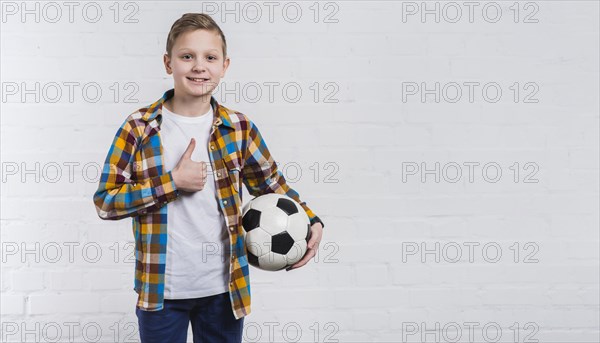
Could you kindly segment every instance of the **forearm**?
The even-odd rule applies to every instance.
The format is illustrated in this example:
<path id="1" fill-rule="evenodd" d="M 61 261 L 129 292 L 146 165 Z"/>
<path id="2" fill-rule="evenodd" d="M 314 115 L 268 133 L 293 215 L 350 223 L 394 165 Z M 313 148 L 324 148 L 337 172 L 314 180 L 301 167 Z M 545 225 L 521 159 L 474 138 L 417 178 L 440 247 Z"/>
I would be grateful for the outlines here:
<path id="1" fill-rule="evenodd" d="M 111 173 L 103 173 L 100 185 L 93 197 L 97 212 L 99 217 L 106 220 L 115 220 L 140 215 L 156 210 L 178 197 L 178 191 L 170 171 L 159 176 L 149 178 L 135 182 L 128 179 L 118 183 L 117 181 L 124 177 Z M 104 180 L 114 180 L 109 182 Z"/>

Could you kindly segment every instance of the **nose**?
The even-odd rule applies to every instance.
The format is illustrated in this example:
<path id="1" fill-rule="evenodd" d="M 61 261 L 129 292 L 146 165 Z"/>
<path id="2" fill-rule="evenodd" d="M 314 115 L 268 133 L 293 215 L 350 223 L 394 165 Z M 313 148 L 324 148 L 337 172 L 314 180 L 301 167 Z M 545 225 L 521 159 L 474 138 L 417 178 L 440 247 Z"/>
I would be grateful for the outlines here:
<path id="1" fill-rule="evenodd" d="M 205 71 L 206 68 L 205 67 L 201 61 L 197 61 L 194 66 L 192 70 L 195 72 L 201 72 Z"/>

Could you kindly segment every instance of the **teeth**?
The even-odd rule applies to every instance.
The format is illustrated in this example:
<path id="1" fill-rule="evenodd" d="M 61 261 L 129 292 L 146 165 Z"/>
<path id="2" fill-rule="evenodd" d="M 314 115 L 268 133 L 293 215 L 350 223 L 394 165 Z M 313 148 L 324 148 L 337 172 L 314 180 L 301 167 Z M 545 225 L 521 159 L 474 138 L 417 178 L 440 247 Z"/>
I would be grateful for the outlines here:
<path id="1" fill-rule="evenodd" d="M 202 79 L 192 78 L 188 78 L 194 81 L 204 81 L 208 79 Z"/>

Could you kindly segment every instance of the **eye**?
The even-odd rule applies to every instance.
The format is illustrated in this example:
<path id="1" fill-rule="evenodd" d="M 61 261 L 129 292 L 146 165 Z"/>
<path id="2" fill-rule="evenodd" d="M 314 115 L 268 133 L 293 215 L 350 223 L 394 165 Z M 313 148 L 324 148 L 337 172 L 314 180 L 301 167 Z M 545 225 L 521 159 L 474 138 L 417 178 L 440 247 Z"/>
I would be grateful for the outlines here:
<path id="1" fill-rule="evenodd" d="M 185 57 L 192 57 L 192 55 L 188 54 L 182 56 L 184 60 L 185 59 L 187 58 Z"/>
<path id="2" fill-rule="evenodd" d="M 216 60 L 217 58 L 218 57 L 212 56 L 208 56 L 209 59 Z"/>

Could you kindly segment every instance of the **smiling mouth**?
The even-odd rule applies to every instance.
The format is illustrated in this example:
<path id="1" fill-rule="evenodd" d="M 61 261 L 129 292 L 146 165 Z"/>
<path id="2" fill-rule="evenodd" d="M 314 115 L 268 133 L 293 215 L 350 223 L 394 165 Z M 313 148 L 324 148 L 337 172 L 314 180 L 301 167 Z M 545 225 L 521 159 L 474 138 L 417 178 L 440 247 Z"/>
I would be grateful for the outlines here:
<path id="1" fill-rule="evenodd" d="M 209 80 L 208 78 L 197 78 L 185 77 L 189 80 L 195 83 L 201 83 L 205 82 Z"/>

